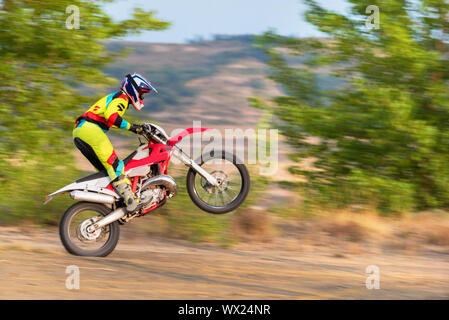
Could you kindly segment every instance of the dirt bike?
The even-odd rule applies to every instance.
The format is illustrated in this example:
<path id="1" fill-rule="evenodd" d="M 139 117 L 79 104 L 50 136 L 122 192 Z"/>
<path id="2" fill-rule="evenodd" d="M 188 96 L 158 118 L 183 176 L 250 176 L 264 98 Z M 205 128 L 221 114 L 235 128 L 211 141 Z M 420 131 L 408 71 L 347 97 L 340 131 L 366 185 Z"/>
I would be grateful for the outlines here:
<path id="1" fill-rule="evenodd" d="M 176 157 L 189 167 L 186 179 L 187 190 L 191 200 L 201 209 L 212 214 L 221 214 L 229 212 L 240 206 L 248 194 L 250 183 L 249 173 L 246 167 L 235 155 L 222 151 L 212 151 L 201 156 L 197 160 L 193 160 L 180 148 L 176 144 L 189 134 L 206 131 L 211 128 L 189 128 L 170 138 L 161 127 L 151 123 L 144 123 L 141 135 L 145 139 L 136 150 L 123 160 L 125 167 L 124 171 L 131 182 L 132 190 L 140 200 L 139 208 L 134 212 L 127 212 L 122 199 L 114 190 L 106 170 L 82 178 L 62 188 L 47 196 L 44 205 L 58 194 L 69 193 L 72 199 L 79 201 L 67 209 L 61 219 L 59 229 L 61 241 L 68 252 L 75 255 L 88 256 L 107 256 L 113 251 L 119 240 L 119 224 L 123 225 L 132 219 L 145 215 L 164 205 L 167 200 L 175 197 L 179 189 L 174 179 L 167 174 L 167 168 L 172 155 Z"/>

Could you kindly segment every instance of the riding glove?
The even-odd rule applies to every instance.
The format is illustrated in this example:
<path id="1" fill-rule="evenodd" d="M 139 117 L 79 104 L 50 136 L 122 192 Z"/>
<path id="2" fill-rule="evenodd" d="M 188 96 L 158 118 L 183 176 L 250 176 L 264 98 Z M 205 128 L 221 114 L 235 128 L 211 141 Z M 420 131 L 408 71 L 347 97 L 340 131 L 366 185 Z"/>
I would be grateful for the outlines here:
<path id="1" fill-rule="evenodd" d="M 143 131 L 144 130 L 142 125 L 135 124 L 131 124 L 129 131 L 133 132 L 137 134 L 141 134 Z"/>

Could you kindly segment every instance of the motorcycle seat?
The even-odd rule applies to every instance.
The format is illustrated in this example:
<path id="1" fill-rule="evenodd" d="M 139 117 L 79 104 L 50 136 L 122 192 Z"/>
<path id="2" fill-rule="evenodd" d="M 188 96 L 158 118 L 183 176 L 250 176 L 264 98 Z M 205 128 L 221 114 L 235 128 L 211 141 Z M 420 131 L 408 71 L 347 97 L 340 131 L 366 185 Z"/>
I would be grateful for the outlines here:
<path id="1" fill-rule="evenodd" d="M 88 181 L 101 178 L 106 177 L 108 176 L 107 172 L 105 169 L 96 173 L 89 175 L 78 180 L 75 182 L 79 183 Z M 134 151 L 126 157 L 123 161 L 125 166 L 129 163 L 130 160 L 134 157 L 137 152 L 135 151 Z"/>

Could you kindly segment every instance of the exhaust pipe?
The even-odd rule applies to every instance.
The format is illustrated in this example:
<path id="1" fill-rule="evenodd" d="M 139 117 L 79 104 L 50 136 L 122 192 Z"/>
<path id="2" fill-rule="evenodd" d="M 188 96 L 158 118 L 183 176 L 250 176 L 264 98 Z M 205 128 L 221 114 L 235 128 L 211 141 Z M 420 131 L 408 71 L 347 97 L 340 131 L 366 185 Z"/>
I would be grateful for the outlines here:
<path id="1" fill-rule="evenodd" d="M 90 192 L 75 190 L 70 193 L 70 197 L 75 200 L 83 201 L 100 203 L 107 204 L 113 204 L 116 200 L 113 196 L 102 194 L 91 192 Z"/>
<path id="2" fill-rule="evenodd" d="M 168 193 L 167 197 L 171 198 L 177 195 L 178 189 L 177 185 L 173 178 L 167 175 L 161 175 L 149 179 L 142 185 L 141 190 L 145 190 L 147 188 L 151 186 L 161 186 L 165 187 Z"/>

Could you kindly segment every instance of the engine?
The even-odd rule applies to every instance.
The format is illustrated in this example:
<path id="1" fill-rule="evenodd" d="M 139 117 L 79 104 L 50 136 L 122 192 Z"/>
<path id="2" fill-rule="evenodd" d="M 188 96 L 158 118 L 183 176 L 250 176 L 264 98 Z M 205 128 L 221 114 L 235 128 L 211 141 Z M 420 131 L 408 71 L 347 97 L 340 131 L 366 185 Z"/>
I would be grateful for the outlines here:
<path id="1" fill-rule="evenodd" d="M 142 215 L 138 213 L 140 213 L 150 208 L 156 204 L 162 201 L 165 197 L 170 198 L 176 195 L 178 190 L 176 183 L 171 177 L 166 175 L 162 175 L 152 176 L 150 176 L 142 180 L 136 194 L 140 199 L 140 200 L 143 205 L 142 209 L 134 213 L 128 213 L 125 217 L 120 219 L 119 223 L 124 223 L 135 217 Z"/>
<path id="2" fill-rule="evenodd" d="M 158 187 L 153 187 L 155 188 L 149 188 L 145 190 L 140 193 L 140 200 L 144 205 L 143 210 L 150 208 L 150 207 L 159 202 L 163 200 L 164 196 L 164 193 L 162 188 Z"/>

